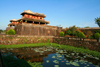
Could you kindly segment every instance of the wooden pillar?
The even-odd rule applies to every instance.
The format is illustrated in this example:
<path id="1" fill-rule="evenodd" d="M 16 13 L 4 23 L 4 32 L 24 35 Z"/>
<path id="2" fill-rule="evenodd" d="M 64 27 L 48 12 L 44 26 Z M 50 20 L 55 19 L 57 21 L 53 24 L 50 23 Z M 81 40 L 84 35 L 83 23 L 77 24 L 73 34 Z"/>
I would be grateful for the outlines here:
<path id="1" fill-rule="evenodd" d="M 33 23 L 34 25 L 34 20 Z"/>
<path id="2" fill-rule="evenodd" d="M 24 20 L 20 20 L 21 24 L 23 21 Z"/>
<path id="3" fill-rule="evenodd" d="M 45 24 L 46 26 L 46 23 Z"/>
<path id="4" fill-rule="evenodd" d="M 27 23 L 27 20 L 25 20 L 25 23 Z"/>
<path id="5" fill-rule="evenodd" d="M 97 42 L 100 42 L 100 38 L 99 39 L 98 37 Z"/>
<path id="6" fill-rule="evenodd" d="M 17 24 L 19 23 L 18 21 Z"/>
<path id="7" fill-rule="evenodd" d="M 40 22 L 39 23 L 40 25 Z"/>

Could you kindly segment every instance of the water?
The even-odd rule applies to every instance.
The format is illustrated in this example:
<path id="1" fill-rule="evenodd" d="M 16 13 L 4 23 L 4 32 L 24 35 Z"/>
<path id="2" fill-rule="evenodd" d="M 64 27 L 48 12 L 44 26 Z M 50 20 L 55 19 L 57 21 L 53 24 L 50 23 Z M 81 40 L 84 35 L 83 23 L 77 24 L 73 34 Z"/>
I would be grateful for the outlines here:
<path id="1" fill-rule="evenodd" d="M 86 60 L 81 60 L 83 59 L 77 60 L 79 59 L 70 60 L 72 59 L 68 60 L 67 57 L 66 59 L 64 55 L 59 56 L 61 57 L 58 56 L 57 58 L 57 55 L 60 55 L 57 53 L 53 53 L 55 54 L 49 54 L 48 57 L 43 58 L 44 63 L 42 63 L 43 67 L 78 67 L 76 66 L 83 67 L 97 67 L 95 66 L 100 67 L 100 65 L 94 65 L 93 63 L 89 62 Z M 54 58 L 52 57 L 55 56 Z"/>
<path id="2" fill-rule="evenodd" d="M 30 60 L 32 62 L 42 62 L 43 67 L 100 67 L 100 58 L 96 57 L 91 56 L 93 55 L 88 55 L 84 53 L 83 54 L 75 52 L 73 52 L 65 50 L 58 49 L 51 47 L 32 47 L 34 48 L 30 47 L 32 48 L 25 48 L 11 49 L 13 48 L 9 49 L 3 49 L 1 50 L 2 54 L 2 56 L 6 56 L 11 55 L 9 56 L 14 56 L 14 58 L 18 59 L 22 59 L 28 61 Z"/>

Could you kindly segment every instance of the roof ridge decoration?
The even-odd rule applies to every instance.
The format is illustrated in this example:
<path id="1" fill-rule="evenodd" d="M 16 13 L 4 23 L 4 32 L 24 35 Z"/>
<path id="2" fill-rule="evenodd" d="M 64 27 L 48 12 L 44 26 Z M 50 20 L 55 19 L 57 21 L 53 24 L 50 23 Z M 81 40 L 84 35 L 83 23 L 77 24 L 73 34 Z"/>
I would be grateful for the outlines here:
<path id="1" fill-rule="evenodd" d="M 29 10 L 23 10 L 25 11 L 21 13 L 22 16 L 25 12 L 26 13 L 34 15 L 36 15 L 39 16 L 37 15 L 45 17 L 47 16 L 42 13 L 40 13 L 36 12 L 36 13 Z"/>
<path id="2" fill-rule="evenodd" d="M 29 10 L 24 10 L 24 12 L 31 13 L 35 13 Z"/>
<path id="3" fill-rule="evenodd" d="M 16 19 L 12 19 L 9 21 L 18 21 Z"/>

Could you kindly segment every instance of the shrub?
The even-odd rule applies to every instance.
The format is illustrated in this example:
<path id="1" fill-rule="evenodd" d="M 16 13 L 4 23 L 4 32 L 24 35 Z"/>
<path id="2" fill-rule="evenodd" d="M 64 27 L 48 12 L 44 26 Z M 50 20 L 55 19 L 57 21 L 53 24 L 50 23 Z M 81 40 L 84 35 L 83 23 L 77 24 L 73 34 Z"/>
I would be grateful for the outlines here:
<path id="1" fill-rule="evenodd" d="M 83 27 L 86 28 L 91 28 L 89 26 L 85 26 L 87 27 Z"/>
<path id="2" fill-rule="evenodd" d="M 100 34 L 99 33 L 95 33 L 94 36 L 94 38 L 98 39 L 99 37 L 100 39 Z"/>
<path id="3" fill-rule="evenodd" d="M 100 33 L 100 30 L 96 30 L 95 33 Z"/>
<path id="4" fill-rule="evenodd" d="M 76 31 L 75 34 L 76 37 L 78 37 L 78 35 L 79 31 Z"/>
<path id="5" fill-rule="evenodd" d="M 64 32 L 60 32 L 59 35 L 60 36 L 64 36 Z"/>
<path id="6" fill-rule="evenodd" d="M 2 30 L 0 30 L 0 33 L 4 31 Z"/>
<path id="7" fill-rule="evenodd" d="M 75 35 L 76 30 L 77 32 L 77 27 L 73 26 L 74 27 L 70 27 L 69 30 L 71 31 L 71 35 Z"/>
<path id="8" fill-rule="evenodd" d="M 85 38 L 85 36 L 83 32 L 77 32 L 77 35 L 76 36 L 80 38 Z"/>
<path id="9" fill-rule="evenodd" d="M 92 35 L 89 37 L 87 38 L 93 38 L 94 39 L 95 38 L 94 35 Z"/>
<path id="10" fill-rule="evenodd" d="M 7 31 L 6 34 L 11 35 L 15 35 L 15 30 L 11 29 Z"/>
<path id="11" fill-rule="evenodd" d="M 65 32 L 66 35 L 70 35 L 71 33 L 71 31 L 69 29 L 66 31 Z"/>
<path id="12" fill-rule="evenodd" d="M 90 31 L 88 31 L 87 30 L 86 35 L 88 35 L 88 38 L 92 35 L 94 34 Z"/>

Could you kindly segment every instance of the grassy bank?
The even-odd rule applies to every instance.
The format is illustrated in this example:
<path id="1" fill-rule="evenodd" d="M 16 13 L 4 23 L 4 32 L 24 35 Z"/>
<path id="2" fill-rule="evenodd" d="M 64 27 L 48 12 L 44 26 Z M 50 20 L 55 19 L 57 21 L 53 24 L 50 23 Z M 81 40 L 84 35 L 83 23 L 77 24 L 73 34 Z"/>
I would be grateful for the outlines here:
<path id="1" fill-rule="evenodd" d="M 90 50 L 82 48 L 79 48 L 67 45 L 62 45 L 54 43 L 37 43 L 35 44 L 26 44 L 12 45 L 0 45 L 0 49 L 7 48 L 18 48 L 27 47 L 31 47 L 44 46 L 53 46 L 53 47 L 67 50 L 72 51 L 83 53 L 88 53 L 86 54 L 92 55 L 98 57 L 100 57 L 100 52 Z"/>

